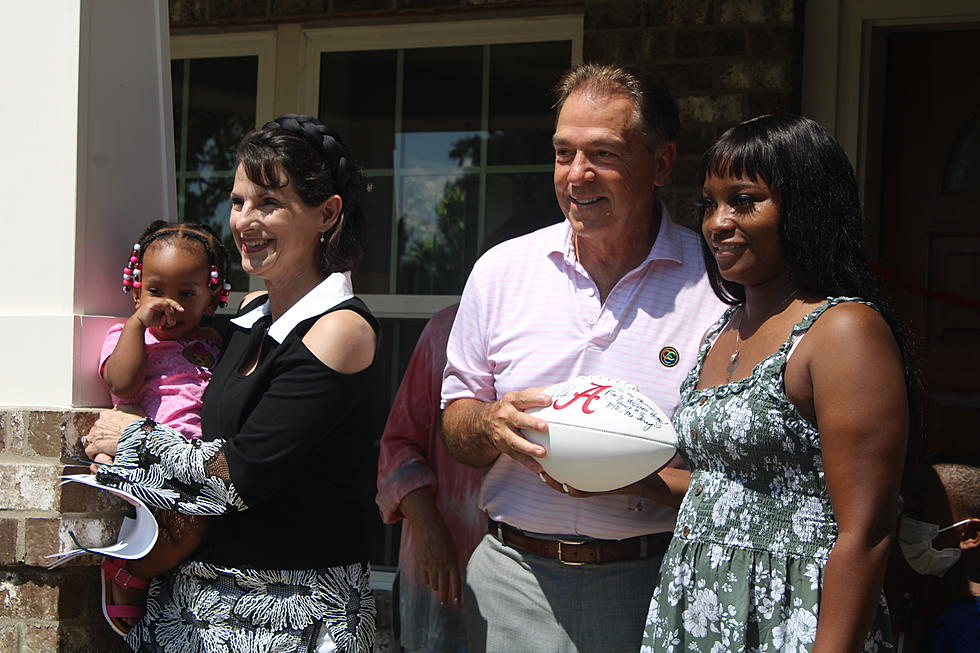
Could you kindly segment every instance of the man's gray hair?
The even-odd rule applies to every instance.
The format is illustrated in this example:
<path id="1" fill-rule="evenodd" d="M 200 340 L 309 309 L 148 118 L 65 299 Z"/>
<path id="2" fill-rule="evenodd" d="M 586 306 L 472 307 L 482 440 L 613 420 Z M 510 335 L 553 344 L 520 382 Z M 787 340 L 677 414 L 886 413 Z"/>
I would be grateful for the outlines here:
<path id="1" fill-rule="evenodd" d="M 676 105 L 669 91 L 658 78 L 648 71 L 609 64 L 585 63 L 569 69 L 561 78 L 554 89 L 556 113 L 560 112 L 566 100 L 572 93 L 580 91 L 595 97 L 628 96 L 634 104 L 634 118 L 638 129 L 644 136 L 650 149 L 654 150 L 665 142 L 675 140 L 680 126 Z"/>

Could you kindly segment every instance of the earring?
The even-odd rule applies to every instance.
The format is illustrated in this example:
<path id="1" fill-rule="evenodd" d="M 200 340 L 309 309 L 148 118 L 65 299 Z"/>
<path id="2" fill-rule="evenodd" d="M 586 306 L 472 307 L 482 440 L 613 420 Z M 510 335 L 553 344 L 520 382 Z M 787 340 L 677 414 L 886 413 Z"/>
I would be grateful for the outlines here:
<path id="1" fill-rule="evenodd" d="M 325 234 L 321 232 L 319 239 L 320 244 L 325 243 Z"/>

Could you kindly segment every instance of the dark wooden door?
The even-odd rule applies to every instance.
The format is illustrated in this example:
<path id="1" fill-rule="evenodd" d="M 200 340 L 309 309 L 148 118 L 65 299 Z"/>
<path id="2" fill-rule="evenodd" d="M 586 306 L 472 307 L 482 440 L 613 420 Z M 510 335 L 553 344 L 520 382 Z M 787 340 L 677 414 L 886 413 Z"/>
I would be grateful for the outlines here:
<path id="1" fill-rule="evenodd" d="M 881 167 L 882 194 L 878 233 L 879 263 L 893 283 L 885 283 L 886 293 L 903 316 L 910 321 L 917 343 L 926 389 L 926 455 L 946 449 L 980 449 L 980 221 L 980 81 L 976 66 L 980 45 L 980 30 L 892 34 L 888 36 Z"/>
<path id="2" fill-rule="evenodd" d="M 916 491 L 915 468 L 930 454 L 953 449 L 980 449 L 980 85 L 976 65 L 980 45 L 980 30 L 893 33 L 886 36 L 883 103 L 869 117 L 869 131 L 882 127 L 879 170 L 869 169 L 869 177 L 881 180 L 877 220 L 868 233 L 878 234 L 871 251 L 877 250 L 886 296 L 912 329 L 923 374 L 925 430 L 913 434 L 903 491 L 908 501 Z M 921 630 L 944 602 L 937 579 L 918 576 L 907 567 L 895 546 L 885 585 L 898 634 L 905 634 L 905 652 L 917 651 Z"/>

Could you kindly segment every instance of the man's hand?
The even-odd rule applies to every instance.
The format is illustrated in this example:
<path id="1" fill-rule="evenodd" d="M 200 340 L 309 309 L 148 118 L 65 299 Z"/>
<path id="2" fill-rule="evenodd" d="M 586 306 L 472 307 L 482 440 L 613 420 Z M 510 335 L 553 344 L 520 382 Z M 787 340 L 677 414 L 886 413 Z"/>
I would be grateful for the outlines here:
<path id="1" fill-rule="evenodd" d="M 493 463 L 502 452 L 536 473 L 541 473 L 541 467 L 535 459 L 546 455 L 545 448 L 529 441 L 520 433 L 521 429 L 548 432 L 547 422 L 523 412 L 530 408 L 548 406 L 552 398 L 540 392 L 541 387 L 506 393 L 496 402 L 486 402 L 471 398 L 458 399 L 449 404 L 443 412 L 443 439 L 451 455 L 460 462 L 478 468 L 483 468 Z"/>
<path id="2" fill-rule="evenodd" d="M 434 591 L 440 604 L 458 603 L 461 597 L 462 586 L 457 564 L 453 541 L 442 519 L 430 523 L 427 527 L 417 528 L 413 531 L 416 537 L 415 552 L 422 581 Z"/>
<path id="3" fill-rule="evenodd" d="M 544 483 L 557 492 L 576 498 L 584 498 L 615 494 L 629 494 L 642 495 L 642 485 L 646 479 L 637 482 L 627 486 L 611 490 L 592 492 L 579 490 L 567 484 L 561 482 L 553 478 L 546 472 L 542 471 L 538 476 Z"/>
<path id="4" fill-rule="evenodd" d="M 556 491 L 577 498 L 585 498 L 597 496 L 620 494 L 641 496 L 674 508 L 678 508 L 690 483 L 690 474 L 689 470 L 672 467 L 665 467 L 660 470 L 639 481 L 623 487 L 607 491 L 592 492 L 582 491 L 556 480 L 545 472 L 541 472 L 539 476 L 543 482 Z"/>
<path id="5" fill-rule="evenodd" d="M 437 507 L 433 488 L 424 485 L 404 496 L 399 507 L 405 519 L 411 526 L 411 532 L 414 539 L 413 550 L 417 562 L 421 580 L 434 591 L 440 604 L 458 603 L 461 597 L 462 585 L 458 568 L 454 543 L 444 520 Z"/>
<path id="6" fill-rule="evenodd" d="M 478 433 L 483 434 L 492 447 L 500 453 L 506 454 L 532 471 L 540 474 L 543 470 L 535 458 L 544 457 L 547 453 L 545 448 L 527 440 L 521 432 L 522 429 L 544 432 L 548 432 L 548 425 L 545 420 L 529 415 L 525 411 L 530 408 L 548 406 L 551 402 L 551 397 L 534 389 L 506 393 L 498 401 L 485 405 L 481 413 Z"/>

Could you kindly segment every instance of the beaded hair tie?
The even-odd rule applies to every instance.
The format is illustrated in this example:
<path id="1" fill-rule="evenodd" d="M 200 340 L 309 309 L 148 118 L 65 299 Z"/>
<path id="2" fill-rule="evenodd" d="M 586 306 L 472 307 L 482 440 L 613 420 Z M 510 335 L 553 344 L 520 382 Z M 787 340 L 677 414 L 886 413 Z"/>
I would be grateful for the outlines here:
<path id="1" fill-rule="evenodd" d="M 216 264 L 212 264 L 210 267 L 209 276 L 209 288 L 213 291 L 220 287 L 219 300 L 219 306 L 224 308 L 227 304 L 231 288 L 231 284 L 227 282 L 222 283 L 220 277 Z"/>
<path id="2" fill-rule="evenodd" d="M 133 289 L 140 289 L 142 284 L 140 280 L 142 263 L 139 258 L 140 243 L 133 244 L 133 249 L 128 261 L 124 266 L 122 276 L 123 292 L 128 293 Z"/>

